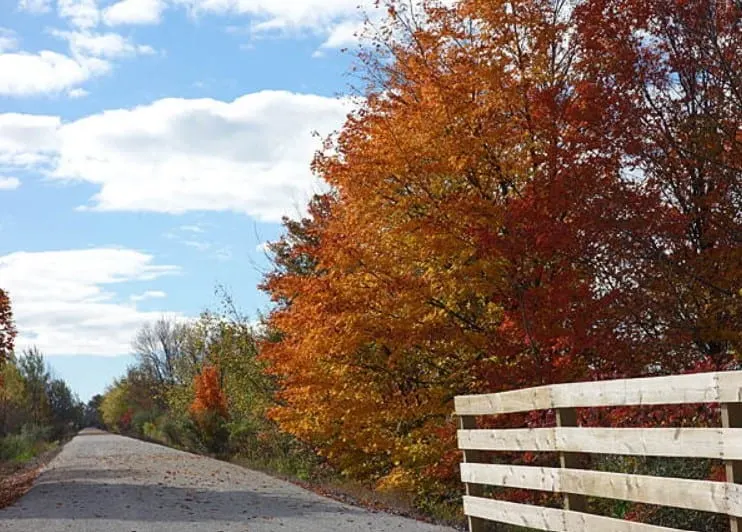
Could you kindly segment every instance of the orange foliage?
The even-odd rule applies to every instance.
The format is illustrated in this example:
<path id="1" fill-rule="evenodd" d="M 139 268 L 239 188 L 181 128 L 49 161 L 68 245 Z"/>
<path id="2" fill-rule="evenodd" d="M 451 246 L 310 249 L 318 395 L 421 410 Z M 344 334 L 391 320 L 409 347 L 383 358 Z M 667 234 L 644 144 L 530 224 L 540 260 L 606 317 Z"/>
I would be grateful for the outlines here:
<path id="1" fill-rule="evenodd" d="M 207 365 L 202 368 L 200 373 L 194 377 L 194 383 L 195 397 L 190 407 L 190 412 L 196 417 L 209 413 L 215 413 L 226 419 L 227 415 L 227 401 L 220 384 L 219 371 L 215 366 Z"/>
<path id="2" fill-rule="evenodd" d="M 709 29 L 695 20 L 710 0 L 687 1 L 676 12 L 667 1 L 589 0 L 576 4 L 553 0 L 464 0 L 449 8 L 426 6 L 425 17 L 413 17 L 402 4 L 391 10 L 390 31 L 380 33 L 390 62 L 367 56 L 373 85 L 365 104 L 315 162 L 315 171 L 332 186 L 332 193 L 313 199 L 307 219 L 286 224 L 288 234 L 273 246 L 276 267 L 262 285 L 277 304 L 268 321 L 276 335 L 261 351 L 279 381 L 281 406 L 272 412 L 283 428 L 313 445 L 348 474 L 377 479 L 380 486 L 412 487 L 455 477 L 451 398 L 458 394 L 498 391 L 540 384 L 686 370 L 707 359 L 722 368 L 739 348 L 742 150 L 737 133 L 742 116 L 740 96 L 721 88 L 739 86 L 740 56 L 729 43 L 742 44 L 727 10 L 710 13 L 720 42 L 712 55 L 699 53 Z M 705 90 L 711 110 L 678 95 L 677 76 L 691 81 L 693 72 L 710 72 Z M 672 48 L 667 26 L 684 33 L 685 53 Z"/>

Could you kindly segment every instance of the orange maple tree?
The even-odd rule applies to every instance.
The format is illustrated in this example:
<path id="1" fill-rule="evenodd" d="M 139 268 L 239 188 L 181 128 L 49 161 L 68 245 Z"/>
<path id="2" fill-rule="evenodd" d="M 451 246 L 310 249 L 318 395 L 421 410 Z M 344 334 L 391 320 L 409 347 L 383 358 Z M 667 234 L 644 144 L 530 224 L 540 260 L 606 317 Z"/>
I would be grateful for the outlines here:
<path id="1" fill-rule="evenodd" d="M 190 408 L 190 412 L 197 417 L 207 414 L 217 414 L 223 418 L 227 418 L 227 401 L 220 384 L 219 372 L 218 368 L 212 365 L 205 365 L 201 370 L 194 378 L 194 386 L 195 396 Z"/>
<path id="2" fill-rule="evenodd" d="M 389 22 L 372 54 L 363 55 L 370 72 L 367 100 L 315 161 L 314 170 L 331 185 L 332 193 L 314 199 L 304 221 L 286 221 L 287 234 L 273 246 L 276 266 L 262 285 L 277 304 L 267 323 L 275 335 L 260 350 L 280 382 L 279 405 L 272 414 L 282 427 L 315 447 L 348 474 L 377 480 L 380 486 L 420 487 L 456 477 L 451 401 L 456 394 L 498 391 L 540 384 L 687 370 L 712 359 L 718 368 L 728 364 L 740 347 L 739 259 L 742 108 L 732 86 L 739 87 L 739 14 L 732 2 L 684 1 L 674 11 L 666 1 L 592 0 L 575 3 L 561 0 L 464 0 L 451 7 L 422 1 L 420 17 L 393 2 Z M 715 34 L 717 50 L 701 54 Z"/>

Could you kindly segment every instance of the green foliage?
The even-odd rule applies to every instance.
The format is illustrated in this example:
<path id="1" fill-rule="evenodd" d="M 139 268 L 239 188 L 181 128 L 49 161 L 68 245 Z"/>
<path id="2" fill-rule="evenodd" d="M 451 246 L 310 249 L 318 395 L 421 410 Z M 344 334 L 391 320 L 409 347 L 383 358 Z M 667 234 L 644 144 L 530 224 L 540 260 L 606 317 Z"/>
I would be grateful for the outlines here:
<path id="1" fill-rule="evenodd" d="M 9 361 L 0 368 L 0 381 L 4 382 L 0 388 L 0 436 L 17 431 L 24 423 L 28 421 L 28 400 L 26 389 L 25 381 L 19 370 L 14 357 L 10 357 Z"/>
<path id="2" fill-rule="evenodd" d="M 65 433 L 70 432 L 80 427 L 83 421 L 84 407 L 77 398 L 73 396 L 72 392 L 64 380 L 56 379 L 47 384 L 47 397 L 50 410 L 50 414 L 55 438 L 61 438 Z"/>
<path id="3" fill-rule="evenodd" d="M 205 312 L 198 321 L 185 325 L 168 324 L 163 322 L 145 327 L 137 334 L 138 363 L 129 369 L 126 376 L 112 384 L 99 403 L 100 418 L 111 429 L 194 452 L 214 454 L 223 457 L 234 457 L 252 466 L 303 479 L 315 478 L 331 474 L 324 461 L 312 449 L 280 430 L 267 416 L 268 410 L 274 406 L 275 381 L 265 371 L 265 364 L 258 357 L 258 344 L 260 337 L 247 317 L 238 312 L 230 297 L 221 291 L 223 302 L 221 312 Z M 218 384 L 226 399 L 226 413 L 195 412 L 190 408 L 196 397 L 194 377 L 202 374 L 205 367 L 218 368 Z"/>
<path id="4" fill-rule="evenodd" d="M 45 362 L 43 355 L 35 346 L 31 348 L 24 350 L 21 356 L 18 360 L 18 367 L 25 382 L 26 392 L 28 400 L 28 405 L 32 421 L 37 424 L 42 422 L 49 414 L 49 406 L 47 394 L 47 387 L 50 380 L 50 375 Z"/>
<path id="5" fill-rule="evenodd" d="M 0 439 L 0 461 L 23 462 L 30 460 L 38 454 L 50 447 L 48 441 L 53 428 L 34 425 L 25 425 L 19 433 L 10 435 Z"/>
<path id="6" fill-rule="evenodd" d="M 164 416 L 159 423 L 159 431 L 163 438 L 163 442 L 169 445 L 180 448 L 188 448 L 184 437 L 187 431 L 186 430 L 183 421 L 172 418 L 168 416 Z"/>
<path id="7" fill-rule="evenodd" d="M 11 355 L 0 369 L 0 435 L 17 433 L 25 425 L 48 426 L 52 432 L 42 437 L 45 439 L 51 438 L 59 439 L 79 429 L 83 421 L 83 406 L 64 381 L 60 379 L 52 379 L 42 353 L 36 347 L 24 351 L 20 358 Z"/>
<path id="8" fill-rule="evenodd" d="M 313 449 L 303 444 L 287 433 L 281 432 L 274 423 L 264 419 L 260 421 L 242 419 L 228 424 L 229 438 L 229 453 L 241 462 L 254 468 L 276 472 L 283 475 L 304 480 L 318 480 L 324 477 L 332 477 L 336 476 L 326 465 L 325 461 L 316 454 Z"/>
<path id="9" fill-rule="evenodd" d="M 83 421 L 83 425 L 87 427 L 94 427 L 103 428 L 104 424 L 101 417 L 100 409 L 103 399 L 103 395 L 97 394 L 92 397 L 84 407 Z"/>
<path id="10" fill-rule="evenodd" d="M 212 411 L 207 411 L 199 414 L 198 420 L 195 424 L 201 448 L 206 449 L 207 453 L 218 455 L 224 455 L 228 448 L 229 434 L 227 429 L 225 420 L 218 412 Z"/>
<path id="11" fill-rule="evenodd" d="M 129 428 L 132 433 L 139 436 L 146 436 L 145 429 L 145 425 L 149 424 L 156 428 L 155 421 L 160 415 L 160 411 L 154 410 L 140 411 L 135 412 L 132 417 L 131 423 Z"/>
<path id="12" fill-rule="evenodd" d="M 157 427 L 156 423 L 152 421 L 146 421 L 142 426 L 141 432 L 143 437 L 150 440 L 155 441 L 163 441 L 164 437 Z"/>

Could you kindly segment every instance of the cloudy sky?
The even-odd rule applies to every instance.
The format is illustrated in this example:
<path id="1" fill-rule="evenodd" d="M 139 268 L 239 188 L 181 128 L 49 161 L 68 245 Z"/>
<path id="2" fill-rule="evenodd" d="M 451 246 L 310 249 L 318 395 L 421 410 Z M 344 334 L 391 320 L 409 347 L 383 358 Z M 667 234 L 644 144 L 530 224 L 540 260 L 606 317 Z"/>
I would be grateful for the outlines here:
<path id="1" fill-rule="evenodd" d="M 281 215 L 296 215 L 313 191 L 321 190 L 308 168 L 321 136 L 339 128 L 347 111 L 347 73 L 352 57 L 341 49 L 354 43 L 354 34 L 373 0 L 0 0 L 0 286 L 10 292 L 20 333 L 19 347 L 36 344 L 46 355 L 57 374 L 67 379 L 84 400 L 100 390 L 126 367 L 131 337 L 141 323 L 164 315 L 194 316 L 215 302 L 214 285 L 226 285 L 246 311 L 265 309 L 268 301 L 255 288 L 266 262 L 261 244 L 279 235 Z"/>

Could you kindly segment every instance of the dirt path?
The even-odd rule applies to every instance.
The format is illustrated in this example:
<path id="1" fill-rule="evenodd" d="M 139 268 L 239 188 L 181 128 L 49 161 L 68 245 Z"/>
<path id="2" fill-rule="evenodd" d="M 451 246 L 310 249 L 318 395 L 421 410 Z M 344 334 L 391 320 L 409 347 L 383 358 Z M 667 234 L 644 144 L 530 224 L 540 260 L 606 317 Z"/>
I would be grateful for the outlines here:
<path id="1" fill-rule="evenodd" d="M 351 531 L 355 532 L 376 531 L 442 532 L 453 530 L 382 513 L 375 513 L 327 499 L 289 483 L 237 466 L 148 443 L 96 431 L 83 431 L 66 446 L 41 475 L 32 490 L 14 505 L 0 511 L 0 531 L 27 532 L 96 531 L 117 532 L 182 531 L 241 532 L 294 531 L 298 532 Z"/>

